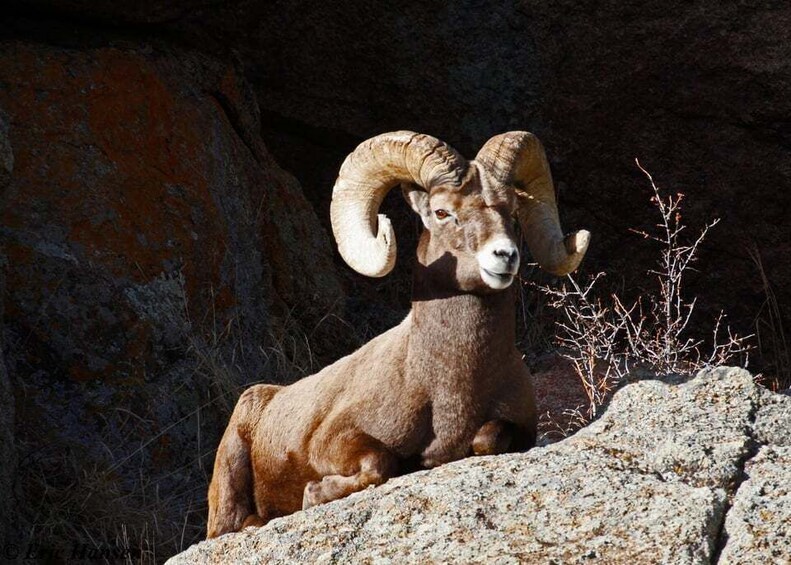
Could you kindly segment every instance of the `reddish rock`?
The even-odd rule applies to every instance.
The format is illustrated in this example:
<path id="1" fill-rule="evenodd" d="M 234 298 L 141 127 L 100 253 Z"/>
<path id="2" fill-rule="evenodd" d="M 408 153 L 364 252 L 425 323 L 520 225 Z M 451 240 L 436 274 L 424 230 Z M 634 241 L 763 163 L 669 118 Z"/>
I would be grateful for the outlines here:
<path id="1" fill-rule="evenodd" d="M 26 458 L 25 508 L 39 508 L 68 514 L 57 518 L 91 530 L 105 519 L 113 497 L 131 493 L 117 523 L 151 522 L 132 515 L 136 502 L 161 490 L 180 500 L 157 516 L 169 527 L 183 522 L 187 498 L 197 510 L 187 518 L 200 536 L 205 477 L 201 469 L 210 464 L 213 446 L 242 383 L 289 377 L 277 368 L 276 339 L 311 332 L 316 341 L 337 335 L 319 321 L 342 305 L 342 293 L 333 268 L 330 242 L 295 180 L 272 161 L 259 136 L 258 110 L 249 88 L 233 68 L 205 56 L 161 46 L 107 47 L 76 50 L 18 42 L 0 44 L 0 104 L 9 117 L 9 137 L 15 160 L 10 186 L 4 191 L 0 213 L 0 243 L 7 260 L 5 303 L 9 371 L 17 393 L 17 430 L 21 458 Z M 90 480 L 113 486 L 115 494 L 102 492 Z M 74 505 L 53 506 L 58 497 L 75 498 Z M 62 491 L 77 483 L 77 494 Z"/>

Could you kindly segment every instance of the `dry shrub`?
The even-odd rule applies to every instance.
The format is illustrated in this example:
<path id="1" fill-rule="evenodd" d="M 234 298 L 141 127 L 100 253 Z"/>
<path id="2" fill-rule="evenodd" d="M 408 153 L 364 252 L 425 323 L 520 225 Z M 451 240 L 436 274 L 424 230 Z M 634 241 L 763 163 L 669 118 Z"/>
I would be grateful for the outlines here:
<path id="1" fill-rule="evenodd" d="M 688 229 L 682 221 L 682 194 L 664 196 L 650 175 L 636 160 L 637 165 L 649 180 L 653 192 L 651 202 L 660 218 L 653 231 L 632 231 L 647 240 L 659 244 L 660 256 L 656 267 L 648 271 L 656 283 L 656 291 L 628 301 L 616 292 L 602 293 L 599 283 L 607 274 L 599 272 L 583 283 L 571 275 L 558 286 L 535 285 L 548 297 L 548 304 L 560 313 L 556 326 L 556 340 L 562 355 L 570 361 L 588 396 L 587 419 L 597 416 L 615 388 L 624 382 L 629 374 L 667 374 L 690 375 L 704 368 L 731 362 L 747 365 L 751 336 L 740 336 L 734 333 L 725 321 L 725 314 L 721 312 L 711 326 L 711 334 L 708 340 L 693 334 L 690 324 L 697 302 L 697 297 L 689 299 L 685 296 L 685 276 L 693 268 L 702 241 L 719 220 L 707 224 L 692 238 L 684 237 Z"/>

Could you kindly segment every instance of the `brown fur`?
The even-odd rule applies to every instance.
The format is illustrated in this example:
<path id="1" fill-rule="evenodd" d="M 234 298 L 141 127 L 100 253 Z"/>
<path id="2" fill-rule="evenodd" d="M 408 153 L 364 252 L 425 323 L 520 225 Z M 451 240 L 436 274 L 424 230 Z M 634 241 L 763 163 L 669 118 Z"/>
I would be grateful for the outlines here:
<path id="1" fill-rule="evenodd" d="M 423 467 L 432 467 L 474 454 L 483 455 L 531 447 L 535 440 L 536 416 L 530 375 L 515 345 L 515 316 L 513 287 L 495 292 L 482 281 L 475 253 L 495 237 L 514 239 L 512 220 L 514 201 L 511 191 L 496 186 L 476 166 L 471 166 L 461 189 L 435 190 L 429 195 L 410 186 L 404 190 L 408 200 L 427 226 L 420 240 L 414 280 L 412 311 L 402 323 L 316 374 L 285 387 L 258 385 L 243 393 L 220 444 L 209 494 L 208 538 L 333 500 L 382 482 L 404 470 L 405 461 L 418 457 Z M 438 208 L 453 210 L 455 221 L 438 222 L 434 217 Z"/>

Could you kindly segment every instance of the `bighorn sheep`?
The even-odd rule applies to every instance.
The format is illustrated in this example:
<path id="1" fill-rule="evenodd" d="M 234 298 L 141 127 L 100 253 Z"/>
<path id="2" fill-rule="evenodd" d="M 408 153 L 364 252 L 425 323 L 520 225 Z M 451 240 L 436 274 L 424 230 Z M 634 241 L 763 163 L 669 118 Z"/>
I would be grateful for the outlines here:
<path id="1" fill-rule="evenodd" d="M 332 196 L 331 221 L 341 256 L 355 271 L 373 277 L 385 276 L 395 266 L 396 242 L 389 219 L 377 212 L 388 190 L 400 184 L 406 199 L 425 226 L 418 245 L 413 284 L 412 310 L 403 322 L 328 367 L 289 386 L 255 385 L 241 395 L 219 446 L 209 493 L 208 538 L 346 496 L 403 472 L 403 464 L 412 458 L 428 468 L 468 456 L 527 449 L 535 442 L 536 416 L 530 375 L 515 345 L 515 299 L 511 285 L 520 264 L 512 217 L 517 216 L 532 255 L 544 269 L 559 275 L 574 271 L 587 249 L 589 233 L 583 230 L 564 238 L 560 226 L 550 172 L 541 143 L 529 132 L 511 132 L 491 138 L 471 163 L 446 144 L 430 136 L 403 131 L 379 135 L 360 144 L 343 162 Z"/>

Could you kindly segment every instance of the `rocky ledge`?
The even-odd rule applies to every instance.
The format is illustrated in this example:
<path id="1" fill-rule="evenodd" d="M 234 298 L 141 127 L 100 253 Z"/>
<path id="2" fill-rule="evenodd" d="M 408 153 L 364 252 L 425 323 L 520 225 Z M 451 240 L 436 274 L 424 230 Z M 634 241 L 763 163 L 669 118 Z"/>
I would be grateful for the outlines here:
<path id="1" fill-rule="evenodd" d="M 653 380 L 628 385 L 616 394 L 604 417 L 564 441 L 526 453 L 469 459 L 400 478 L 336 502 L 275 520 L 264 527 L 200 543 L 169 560 L 170 564 L 217 563 L 385 563 L 426 562 L 557 563 L 787 563 L 791 552 L 791 490 L 791 397 L 774 394 L 756 385 L 748 372 L 733 367 L 701 371 L 694 379 L 679 385 Z"/>

